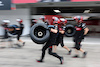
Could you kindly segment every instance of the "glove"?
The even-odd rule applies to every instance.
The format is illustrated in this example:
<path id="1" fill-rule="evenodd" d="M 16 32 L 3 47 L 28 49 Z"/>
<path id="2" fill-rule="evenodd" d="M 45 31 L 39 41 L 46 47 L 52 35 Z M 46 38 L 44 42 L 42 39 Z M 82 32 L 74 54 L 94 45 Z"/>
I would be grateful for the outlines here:
<path id="1" fill-rule="evenodd" d="M 83 38 L 87 35 L 83 35 L 78 38 L 80 39 L 85 39 Z"/>

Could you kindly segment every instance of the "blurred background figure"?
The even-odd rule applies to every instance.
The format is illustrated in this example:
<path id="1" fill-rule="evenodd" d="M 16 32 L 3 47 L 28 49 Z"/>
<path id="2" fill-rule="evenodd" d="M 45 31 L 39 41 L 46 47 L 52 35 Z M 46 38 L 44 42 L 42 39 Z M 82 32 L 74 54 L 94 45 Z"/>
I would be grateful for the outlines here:
<path id="1" fill-rule="evenodd" d="M 8 20 L 2 20 L 3 23 L 0 25 L 4 27 L 4 34 L 3 38 L 5 39 L 8 38 L 8 34 L 7 29 L 8 31 L 8 24 L 11 22 Z"/>
<path id="2" fill-rule="evenodd" d="M 31 22 L 31 28 L 36 22 L 37 24 L 37 20 L 36 19 L 32 19 Z"/>
<path id="3" fill-rule="evenodd" d="M 22 43 L 23 43 L 23 47 L 25 45 L 25 41 L 24 43 L 20 38 L 22 34 L 24 28 L 23 21 L 22 19 L 16 19 L 16 20 L 19 24 L 19 28 L 16 28 L 17 32 L 17 40 Z"/>
<path id="4" fill-rule="evenodd" d="M 47 25 L 49 25 L 49 23 L 46 17 L 45 16 L 41 16 L 40 19 Z"/>

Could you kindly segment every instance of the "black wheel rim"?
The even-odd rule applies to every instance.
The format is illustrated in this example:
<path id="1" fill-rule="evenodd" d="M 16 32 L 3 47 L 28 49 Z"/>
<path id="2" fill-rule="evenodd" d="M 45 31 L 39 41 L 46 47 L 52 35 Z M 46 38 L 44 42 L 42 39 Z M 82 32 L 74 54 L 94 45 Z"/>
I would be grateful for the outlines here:
<path id="1" fill-rule="evenodd" d="M 40 26 L 39 26 L 35 28 L 33 33 L 36 37 L 41 38 L 45 36 L 46 34 L 46 29 L 44 27 Z"/>

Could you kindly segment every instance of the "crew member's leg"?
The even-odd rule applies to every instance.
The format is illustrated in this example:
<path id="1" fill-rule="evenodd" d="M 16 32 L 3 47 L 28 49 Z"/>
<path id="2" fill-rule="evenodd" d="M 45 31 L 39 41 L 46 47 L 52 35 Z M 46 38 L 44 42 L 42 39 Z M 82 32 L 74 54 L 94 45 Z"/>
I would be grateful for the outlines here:
<path id="1" fill-rule="evenodd" d="M 79 57 L 78 53 L 79 55 L 78 51 L 80 50 L 80 44 L 78 39 L 75 39 L 75 51 L 76 55 L 72 57 L 74 58 L 78 58 Z"/>
<path id="2" fill-rule="evenodd" d="M 69 53 L 67 54 L 70 55 L 72 51 L 72 50 L 68 48 L 68 47 L 64 45 L 63 41 L 60 43 L 63 48 L 67 49 Z"/>
<path id="3" fill-rule="evenodd" d="M 21 35 L 20 31 L 19 33 L 18 31 L 17 40 L 22 43 L 23 43 L 23 47 L 25 44 L 25 42 L 24 42 L 20 39 Z"/>
<path id="4" fill-rule="evenodd" d="M 80 50 L 83 54 L 83 58 L 85 58 L 87 54 L 86 50 L 85 52 L 80 46 Z M 79 42 L 80 44 L 82 43 L 80 42 Z"/>
<path id="5" fill-rule="evenodd" d="M 39 60 L 36 61 L 38 62 L 43 62 L 43 60 L 45 56 L 45 52 L 48 47 L 49 47 L 49 43 L 47 43 L 43 46 L 42 51 L 41 59 Z"/>
<path id="6" fill-rule="evenodd" d="M 55 53 L 57 49 L 57 45 L 54 45 L 53 53 L 54 51 Z"/>
<path id="7" fill-rule="evenodd" d="M 81 48 L 81 43 L 82 39 L 80 40 L 75 40 L 75 42 L 76 54 L 76 55 L 72 57 L 76 58 L 80 56 L 78 56 L 78 51 L 84 52 L 83 53 L 83 55 L 84 59 L 87 53 Z"/>
<path id="8" fill-rule="evenodd" d="M 56 53 L 52 52 L 52 46 L 50 46 L 48 50 L 48 53 L 53 56 L 59 59 L 60 60 L 60 64 L 63 64 L 63 57 L 60 56 Z"/>
<path id="9" fill-rule="evenodd" d="M 53 52 L 55 52 L 56 54 L 57 47 L 59 44 L 59 34 L 58 36 L 55 42 L 57 42 L 52 46 L 54 47 Z"/>
<path id="10" fill-rule="evenodd" d="M 67 54 L 70 55 L 72 51 L 73 50 L 71 50 L 66 46 L 64 44 L 63 40 L 63 36 L 62 34 L 59 40 L 60 43 L 63 48 L 67 49 L 69 53 Z"/>
<path id="11" fill-rule="evenodd" d="M 4 38 L 8 38 L 7 30 L 5 30 Z"/>

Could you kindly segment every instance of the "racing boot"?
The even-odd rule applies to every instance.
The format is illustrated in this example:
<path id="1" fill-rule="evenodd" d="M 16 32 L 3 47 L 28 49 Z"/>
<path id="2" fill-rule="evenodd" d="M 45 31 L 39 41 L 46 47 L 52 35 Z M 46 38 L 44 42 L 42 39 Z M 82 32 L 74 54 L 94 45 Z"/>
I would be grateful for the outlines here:
<path id="1" fill-rule="evenodd" d="M 41 60 L 35 60 L 40 63 L 44 61 Z"/>
<path id="2" fill-rule="evenodd" d="M 84 52 L 83 54 L 83 58 L 85 58 L 87 54 L 87 52 Z"/>
<path id="3" fill-rule="evenodd" d="M 80 56 L 76 55 L 71 58 L 80 58 L 78 57 Z"/>
<path id="4" fill-rule="evenodd" d="M 67 55 L 71 55 L 72 50 L 70 50 Z"/>
<path id="5" fill-rule="evenodd" d="M 63 64 L 64 60 L 62 56 L 60 59 L 60 64 Z"/>

